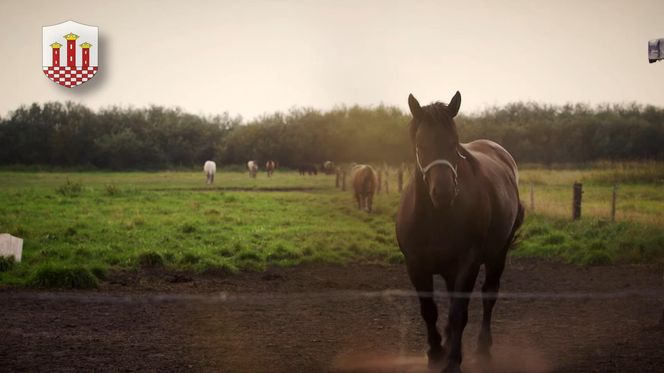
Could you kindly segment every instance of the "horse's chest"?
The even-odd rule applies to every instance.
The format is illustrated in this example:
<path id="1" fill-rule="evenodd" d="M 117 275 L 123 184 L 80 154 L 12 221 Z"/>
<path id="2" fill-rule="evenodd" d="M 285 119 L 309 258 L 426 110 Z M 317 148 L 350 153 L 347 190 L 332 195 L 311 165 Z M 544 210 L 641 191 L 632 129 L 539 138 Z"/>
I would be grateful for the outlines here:
<path id="1" fill-rule="evenodd" d="M 426 225 L 426 232 L 425 236 L 430 244 L 435 244 L 444 245 L 455 244 L 465 240 L 468 235 L 467 230 L 469 227 L 458 220 L 437 221 L 437 223 L 431 223 Z"/>
<path id="2" fill-rule="evenodd" d="M 427 232 L 424 238 L 423 247 L 432 261 L 439 261 L 448 262 L 453 261 L 458 257 L 469 250 L 472 245 L 472 237 L 462 227 L 455 224 L 451 224 L 446 226 L 431 227 Z"/>

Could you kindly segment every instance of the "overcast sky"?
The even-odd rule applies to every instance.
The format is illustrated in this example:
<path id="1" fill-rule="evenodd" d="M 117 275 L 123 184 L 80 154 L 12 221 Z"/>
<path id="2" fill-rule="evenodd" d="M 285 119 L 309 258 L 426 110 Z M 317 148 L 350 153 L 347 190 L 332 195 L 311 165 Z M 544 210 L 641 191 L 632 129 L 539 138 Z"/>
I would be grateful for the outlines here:
<path id="1" fill-rule="evenodd" d="M 664 36 L 664 0 L 605 1 L 528 0 L 508 1 L 367 1 L 360 0 L 280 1 L 49 1 L 3 0 L 0 4 L 0 116 L 22 104 L 60 100 L 72 100 L 96 108 L 112 105 L 143 106 L 151 104 L 177 106 L 197 114 L 214 114 L 226 111 L 249 118 L 260 114 L 300 106 L 328 109 L 339 104 L 376 105 L 382 103 L 407 108 L 407 95 L 412 92 L 423 104 L 437 100 L 447 102 L 457 89 L 462 93 L 462 112 L 473 112 L 489 106 L 516 101 L 606 103 L 634 102 L 664 106 L 664 62 L 647 64 L 647 40 Z M 71 90 L 51 82 L 42 74 L 42 26 L 60 23 L 68 19 L 99 27 L 100 72 L 93 80 Z"/>

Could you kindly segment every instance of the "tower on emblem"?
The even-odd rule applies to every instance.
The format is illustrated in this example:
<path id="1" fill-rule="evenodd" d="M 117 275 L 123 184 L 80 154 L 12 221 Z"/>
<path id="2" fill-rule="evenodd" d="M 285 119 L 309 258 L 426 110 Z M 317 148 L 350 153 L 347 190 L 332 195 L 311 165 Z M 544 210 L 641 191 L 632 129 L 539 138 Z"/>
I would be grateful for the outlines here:
<path id="1" fill-rule="evenodd" d="M 71 88 L 88 81 L 94 77 L 98 70 L 98 28 L 71 21 L 67 21 L 56 25 L 43 27 L 43 39 L 42 43 L 43 49 L 43 61 L 42 65 L 43 73 L 52 81 L 66 87 Z M 60 52 L 64 46 L 66 50 L 64 55 Z"/>

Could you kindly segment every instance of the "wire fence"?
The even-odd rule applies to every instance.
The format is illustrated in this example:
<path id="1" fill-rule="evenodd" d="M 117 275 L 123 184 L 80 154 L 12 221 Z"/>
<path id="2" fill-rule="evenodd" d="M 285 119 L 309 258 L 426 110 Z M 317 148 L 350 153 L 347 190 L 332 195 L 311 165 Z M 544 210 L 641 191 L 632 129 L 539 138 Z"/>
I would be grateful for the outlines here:
<path id="1" fill-rule="evenodd" d="M 652 183 L 606 183 L 560 180 L 546 181 L 546 176 L 535 175 L 531 172 L 520 180 L 520 197 L 529 213 L 564 219 L 594 218 L 609 221 L 629 221 L 664 227 L 664 189 Z M 385 165 L 375 167 L 380 185 L 375 192 L 380 195 L 400 194 L 414 175 L 414 165 L 404 164 L 399 167 L 392 167 Z M 335 186 L 342 190 L 349 190 L 351 181 L 351 173 L 349 168 L 340 167 L 336 169 Z"/>
<path id="2" fill-rule="evenodd" d="M 664 226 L 664 202 L 654 186 L 647 186 L 624 184 L 605 185 L 574 183 L 570 185 L 538 185 L 532 182 L 521 186 L 521 198 L 529 212 L 554 217 L 574 220 L 586 217 L 600 219 L 608 221 L 630 221 L 659 226 Z"/>

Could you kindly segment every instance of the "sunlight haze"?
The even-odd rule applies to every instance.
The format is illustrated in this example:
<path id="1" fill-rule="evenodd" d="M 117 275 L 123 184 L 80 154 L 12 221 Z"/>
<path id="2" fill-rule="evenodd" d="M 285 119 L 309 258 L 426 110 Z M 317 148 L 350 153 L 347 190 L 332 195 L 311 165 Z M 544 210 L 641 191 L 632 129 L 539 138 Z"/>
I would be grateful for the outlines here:
<path id="1" fill-rule="evenodd" d="M 74 100 L 95 109 L 112 105 L 143 107 L 151 104 L 180 107 L 195 114 L 216 114 L 226 111 L 251 119 L 259 114 L 303 106 L 327 110 L 337 105 L 396 105 L 406 111 L 408 94 L 412 92 L 421 102 L 448 101 L 457 89 L 462 93 L 461 113 L 468 113 L 515 101 L 533 101 L 555 104 L 578 102 L 593 104 L 633 102 L 664 106 L 664 62 L 649 64 L 647 58 L 647 40 L 664 36 L 664 1 L 649 1 L 195 1 L 87 1 L 84 6 L 68 8 L 57 2 L 5 1 L 0 6 L 1 48 L 4 56 L 0 73 L 0 115 L 31 102 Z M 70 90 L 48 80 L 41 72 L 41 27 L 70 20 L 99 27 L 99 73 L 92 81 Z"/>

